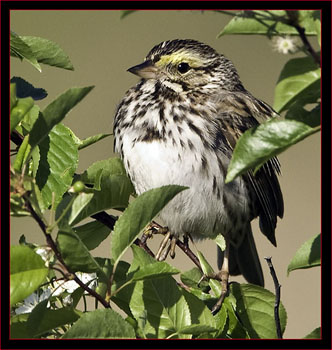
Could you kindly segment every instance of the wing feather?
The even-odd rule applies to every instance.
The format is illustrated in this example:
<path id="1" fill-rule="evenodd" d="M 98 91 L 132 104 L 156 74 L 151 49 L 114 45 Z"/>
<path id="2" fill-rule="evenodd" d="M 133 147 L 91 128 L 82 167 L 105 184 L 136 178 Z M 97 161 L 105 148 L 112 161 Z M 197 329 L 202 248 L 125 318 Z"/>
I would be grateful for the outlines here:
<path id="1" fill-rule="evenodd" d="M 269 105 L 255 98 L 245 90 L 238 92 L 228 93 L 221 94 L 218 98 L 218 116 L 217 121 L 222 132 L 228 143 L 229 148 L 233 150 L 238 139 L 246 130 L 259 124 L 258 120 L 267 119 L 277 114 Z M 242 176 L 250 191 L 256 194 L 258 202 L 258 208 L 255 216 L 259 216 L 260 220 L 260 228 L 263 234 L 270 240 L 272 244 L 276 245 L 275 231 L 277 220 L 277 216 L 282 217 L 284 212 L 283 199 L 277 175 L 280 174 L 280 163 L 275 156 L 264 164 L 254 176 L 252 170 Z"/>

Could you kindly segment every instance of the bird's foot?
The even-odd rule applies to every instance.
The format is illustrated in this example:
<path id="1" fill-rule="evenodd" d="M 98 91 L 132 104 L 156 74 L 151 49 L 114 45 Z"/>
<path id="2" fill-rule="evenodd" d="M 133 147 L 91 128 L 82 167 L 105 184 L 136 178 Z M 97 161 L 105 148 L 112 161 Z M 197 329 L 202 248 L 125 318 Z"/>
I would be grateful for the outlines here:
<path id="1" fill-rule="evenodd" d="M 168 230 L 168 228 L 160 225 L 154 221 L 153 221 L 148 225 L 147 225 L 145 229 L 143 231 L 143 235 L 145 242 L 147 238 L 152 238 L 154 234 L 163 234 L 163 235 L 167 234 Z"/>
<path id="2" fill-rule="evenodd" d="M 161 234 L 165 236 L 161 243 L 157 253 L 155 257 L 157 261 L 164 261 L 167 257 L 169 253 L 172 259 L 173 258 L 175 257 L 175 251 L 177 240 L 177 238 L 172 235 L 169 230 L 168 227 L 164 227 L 153 221 L 147 226 L 143 232 L 142 241 L 146 242 L 147 238 L 152 238 L 154 234 Z"/>
<path id="3" fill-rule="evenodd" d="M 229 276 L 229 272 L 224 270 L 222 270 L 215 276 L 218 278 L 215 278 L 221 281 L 221 293 L 219 298 L 217 302 L 213 307 L 212 310 L 211 309 L 213 315 L 214 315 L 219 311 L 226 296 L 229 290 L 229 281 L 228 283 Z"/>
<path id="4" fill-rule="evenodd" d="M 167 257 L 168 254 L 170 254 L 171 258 L 175 258 L 175 251 L 177 240 L 177 238 L 175 237 L 168 231 L 162 241 L 158 251 L 156 255 L 156 259 L 159 261 L 164 261 Z"/>

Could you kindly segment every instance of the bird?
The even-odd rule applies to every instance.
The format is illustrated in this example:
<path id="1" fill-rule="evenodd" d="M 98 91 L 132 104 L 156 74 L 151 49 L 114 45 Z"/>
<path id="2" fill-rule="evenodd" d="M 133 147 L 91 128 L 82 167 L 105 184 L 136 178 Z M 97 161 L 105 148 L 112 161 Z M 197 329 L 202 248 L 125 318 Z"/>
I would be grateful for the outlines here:
<path id="1" fill-rule="evenodd" d="M 227 171 L 237 140 L 247 130 L 258 125 L 263 121 L 278 115 L 271 106 L 254 96 L 244 88 L 234 64 L 227 58 L 208 45 L 192 39 L 174 39 L 161 42 L 150 50 L 143 62 L 127 70 L 140 78 L 136 85 L 127 91 L 117 108 L 114 120 L 114 149 L 118 153 L 138 195 L 148 190 L 170 184 L 187 186 L 188 189 L 178 194 L 164 207 L 159 216 L 175 239 L 188 236 L 194 240 L 211 239 L 222 233 L 227 249 L 218 252 L 218 267 L 224 295 L 220 299 L 219 308 L 226 292 L 229 275 L 242 275 L 249 283 L 264 286 L 264 278 L 250 222 L 258 217 L 260 230 L 275 247 L 276 245 L 275 231 L 278 217 L 282 219 L 284 211 L 283 197 L 279 183 L 280 163 L 276 157 L 271 158 L 254 174 L 252 170 L 225 184 Z"/>

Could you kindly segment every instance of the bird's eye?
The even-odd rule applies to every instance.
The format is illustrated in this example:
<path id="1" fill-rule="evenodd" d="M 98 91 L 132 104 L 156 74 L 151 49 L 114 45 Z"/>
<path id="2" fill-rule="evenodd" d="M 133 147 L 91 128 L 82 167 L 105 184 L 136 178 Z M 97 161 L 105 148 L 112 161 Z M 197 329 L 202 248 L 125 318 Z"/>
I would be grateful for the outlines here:
<path id="1" fill-rule="evenodd" d="M 188 63 L 184 62 L 183 62 L 179 64 L 177 68 L 180 73 L 183 74 L 189 71 L 190 67 Z"/>

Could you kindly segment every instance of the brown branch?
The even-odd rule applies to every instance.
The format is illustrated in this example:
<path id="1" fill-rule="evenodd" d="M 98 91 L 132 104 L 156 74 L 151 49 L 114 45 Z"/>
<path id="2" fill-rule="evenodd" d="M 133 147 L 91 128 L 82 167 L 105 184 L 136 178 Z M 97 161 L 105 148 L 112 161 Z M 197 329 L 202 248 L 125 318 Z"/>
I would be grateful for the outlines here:
<path id="1" fill-rule="evenodd" d="M 18 146 L 20 146 L 22 144 L 23 140 L 24 137 L 21 134 L 14 130 L 11 134 L 10 138 L 13 143 Z"/>
<path id="2" fill-rule="evenodd" d="M 145 250 L 148 254 L 154 258 L 155 256 L 155 254 L 150 250 L 145 241 L 141 240 L 138 237 L 134 242 L 134 244 L 140 247 Z"/>
<path id="3" fill-rule="evenodd" d="M 97 293 L 86 285 L 79 279 L 75 273 L 71 272 L 69 267 L 64 261 L 51 235 L 52 234 L 47 233 L 46 226 L 42 219 L 39 217 L 33 208 L 26 194 L 24 196 L 26 208 L 37 222 L 45 236 L 48 245 L 50 246 L 58 260 L 64 268 L 66 275 L 71 275 L 75 278 L 72 279 L 83 289 L 98 300 L 105 308 L 111 308 L 108 302 Z"/>
<path id="4" fill-rule="evenodd" d="M 295 27 L 298 32 L 303 43 L 305 48 L 313 58 L 316 64 L 320 67 L 321 67 L 321 63 L 319 55 L 315 52 L 313 48 L 309 42 L 306 35 L 305 34 L 305 29 L 298 25 L 293 26 Z"/>
<path id="5" fill-rule="evenodd" d="M 319 56 L 315 51 L 308 40 L 306 35 L 305 34 L 305 28 L 301 27 L 298 22 L 298 18 L 297 11 L 286 10 L 289 21 L 286 23 L 292 26 L 297 30 L 305 48 L 310 55 L 311 55 L 315 62 L 320 68 L 321 66 L 321 61 Z"/>
<path id="6" fill-rule="evenodd" d="M 188 244 L 181 242 L 183 241 L 177 240 L 176 244 L 177 244 L 182 251 L 192 260 L 202 273 L 203 273 L 201 266 L 201 265 L 198 258 L 197 257 L 192 251 L 189 247 Z"/>
<path id="7" fill-rule="evenodd" d="M 113 230 L 117 218 L 113 216 L 108 214 L 104 211 L 98 213 L 91 216 L 93 218 L 102 223 L 110 229 Z M 146 243 L 146 239 L 143 238 L 148 236 L 146 234 L 141 240 L 137 238 L 134 242 L 136 245 L 144 249 L 147 253 L 153 257 L 155 256 L 154 254 L 149 248 Z"/>
<path id="8" fill-rule="evenodd" d="M 264 259 L 266 260 L 271 273 L 275 288 L 276 295 L 275 299 L 274 314 L 277 335 L 278 339 L 282 339 L 282 335 L 280 321 L 279 313 L 280 297 L 280 292 L 281 286 L 278 281 L 272 262 L 272 257 L 265 257 Z"/>
<path id="9" fill-rule="evenodd" d="M 117 219 L 117 217 L 115 217 L 106 213 L 107 212 L 103 211 L 96 214 L 92 215 L 91 216 L 91 217 L 102 223 L 110 229 L 113 230 L 115 224 Z"/>

